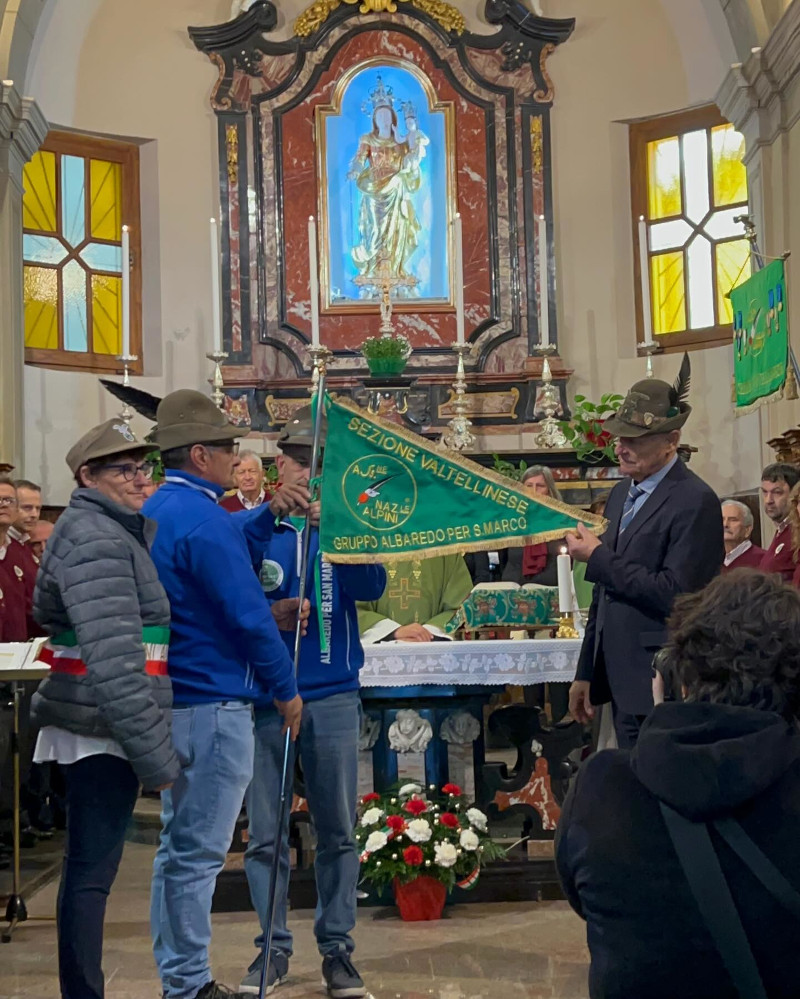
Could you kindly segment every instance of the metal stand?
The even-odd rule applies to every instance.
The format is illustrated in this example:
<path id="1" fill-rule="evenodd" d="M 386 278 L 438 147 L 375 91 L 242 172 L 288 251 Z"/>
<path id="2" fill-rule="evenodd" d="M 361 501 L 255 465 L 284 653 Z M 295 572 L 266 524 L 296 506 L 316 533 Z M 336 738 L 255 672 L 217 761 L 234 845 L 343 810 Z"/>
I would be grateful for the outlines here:
<path id="1" fill-rule="evenodd" d="M 537 347 L 535 351 L 543 356 L 542 381 L 542 403 L 541 407 L 545 414 L 545 418 L 540 423 L 541 430 L 534 438 L 536 446 L 540 448 L 565 448 L 569 445 L 566 437 L 555 417 L 560 405 L 560 398 L 558 388 L 553 382 L 552 373 L 549 361 L 549 355 L 555 352 L 555 346 Z"/>
<path id="2" fill-rule="evenodd" d="M 221 363 L 229 357 L 227 352 L 215 350 L 204 355 L 215 364 L 212 380 L 212 390 L 211 397 L 215 404 L 219 409 L 223 409 L 224 399 L 224 394 L 223 390 L 224 384 L 221 368 Z"/>
<path id="3" fill-rule="evenodd" d="M 138 360 L 138 355 L 127 355 L 123 354 L 116 357 L 116 360 L 120 362 L 123 366 L 123 386 L 130 387 L 130 383 L 129 366 L 133 363 Z M 120 414 L 121 419 L 127 424 L 129 424 L 134 412 L 126 401 Z"/>
<path id="4" fill-rule="evenodd" d="M 13 770 L 13 817 L 12 821 L 13 849 L 12 891 L 6 907 L 5 918 L 8 924 L 2 933 L 2 942 L 7 943 L 11 941 L 12 934 L 18 924 L 27 920 L 27 911 L 25 902 L 21 894 L 20 867 L 20 800 L 21 788 L 19 726 L 19 714 L 21 694 L 19 681 L 12 680 L 13 709 L 12 748 Z"/>
<path id="5" fill-rule="evenodd" d="M 654 341 L 650 343 L 646 342 L 638 344 L 637 351 L 640 356 L 646 355 L 646 376 L 648 379 L 654 377 L 653 365 L 652 360 L 654 354 L 658 353 L 661 349 L 658 343 Z"/>
<path id="6" fill-rule="evenodd" d="M 316 345 L 312 344 L 307 346 L 306 348 L 312 359 L 312 366 L 311 385 L 308 392 L 313 396 L 318 390 L 320 374 L 326 373 L 328 364 L 333 357 L 333 352 L 323 345 L 318 344 Z"/>
<path id="7" fill-rule="evenodd" d="M 560 624 L 556 634 L 556 638 L 561 639 L 567 638 L 572 639 L 580 637 L 578 632 L 574 625 L 574 612 L 560 612 Z"/>
<path id="8" fill-rule="evenodd" d="M 467 344 L 455 344 L 452 348 L 458 355 L 458 361 L 456 377 L 453 387 L 455 394 L 453 402 L 453 409 L 455 414 L 448 424 L 448 429 L 441 438 L 441 444 L 448 448 L 458 451 L 467 450 L 473 446 L 476 439 L 470 431 L 472 424 L 466 415 L 467 407 L 465 399 L 466 387 L 464 359 L 471 351 L 471 346 Z"/>

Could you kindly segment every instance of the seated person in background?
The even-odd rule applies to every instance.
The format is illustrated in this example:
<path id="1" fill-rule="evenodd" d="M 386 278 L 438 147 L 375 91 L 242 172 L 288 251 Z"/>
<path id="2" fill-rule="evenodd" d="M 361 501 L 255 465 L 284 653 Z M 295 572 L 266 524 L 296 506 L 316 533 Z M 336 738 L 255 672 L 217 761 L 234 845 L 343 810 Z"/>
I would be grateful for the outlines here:
<path id="1" fill-rule="evenodd" d="M 383 595 L 377 600 L 357 603 L 362 644 L 368 645 L 391 640 L 418 642 L 430 642 L 435 637 L 445 637 L 444 627 L 472 589 L 472 580 L 462 554 L 433 556 L 429 558 L 390 562 L 386 565 L 387 583 Z"/>
<path id="2" fill-rule="evenodd" d="M 706 826 L 769 999 L 797 997 L 796 951 L 800 933 L 799 909 L 784 908 L 728 844 L 730 829 L 754 841 L 795 892 L 800 888 L 797 845 L 800 833 L 800 594 L 775 576 L 742 568 L 712 581 L 703 591 L 676 598 L 664 660 L 667 687 L 683 692 L 684 702 L 658 703 L 643 724 L 635 749 L 599 751 L 583 764 L 564 804 L 556 839 L 556 863 L 565 893 L 575 911 L 586 920 L 590 953 L 589 992 L 592 999 L 733 999 L 751 993 L 736 990 L 690 888 L 666 824 L 689 819 L 689 834 Z"/>
<path id="3" fill-rule="evenodd" d="M 236 493 L 225 497 L 219 502 L 219 506 L 231 512 L 250 510 L 264 503 L 267 499 L 264 483 L 265 474 L 261 459 L 253 450 L 244 449 L 239 452 L 239 464 L 234 473 L 234 478 L 237 488 Z"/>
<path id="4" fill-rule="evenodd" d="M 559 540 L 521 547 L 511 547 L 500 553 L 501 561 L 506 561 L 502 571 L 502 582 L 515 582 L 521 585 L 531 583 L 549 586 L 557 586 L 557 557 L 564 542 Z M 545 465 L 535 465 L 528 468 L 523 475 L 520 483 L 523 488 L 536 496 L 541 496 L 559 500 L 560 498 L 552 473 Z"/>
<path id="5" fill-rule="evenodd" d="M 765 552 L 763 548 L 753 545 L 749 539 L 753 529 L 754 521 L 752 512 L 746 504 L 733 499 L 726 499 L 721 503 L 725 554 L 722 573 L 726 573 L 736 568 L 759 568 Z"/>
<path id="6" fill-rule="evenodd" d="M 759 567 L 761 571 L 780 574 L 785 582 L 790 582 L 794 574 L 796 564 L 792 549 L 789 527 L 790 492 L 800 479 L 800 470 L 795 465 L 786 463 L 773 463 L 766 467 L 761 473 L 761 489 L 764 511 L 776 527 L 776 531 Z"/>

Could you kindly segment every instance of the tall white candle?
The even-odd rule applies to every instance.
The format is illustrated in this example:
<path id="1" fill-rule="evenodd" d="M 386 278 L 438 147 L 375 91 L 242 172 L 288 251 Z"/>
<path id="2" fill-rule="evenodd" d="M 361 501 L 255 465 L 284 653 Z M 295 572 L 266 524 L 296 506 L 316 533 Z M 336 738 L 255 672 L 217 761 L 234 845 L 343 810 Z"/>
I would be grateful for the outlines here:
<path id="1" fill-rule="evenodd" d="M 456 213 L 454 220 L 454 268 L 455 290 L 456 320 L 456 343 L 462 346 L 465 342 L 464 285 L 463 264 L 463 244 L 462 221 L 460 213 Z"/>
<path id="2" fill-rule="evenodd" d="M 642 303 L 644 330 L 644 344 L 651 347 L 654 343 L 652 325 L 652 316 L 651 295 L 647 224 L 644 216 L 640 216 L 639 223 L 639 245 L 641 280 Z"/>
<path id="3" fill-rule="evenodd" d="M 217 223 L 215 218 L 210 218 L 211 280 L 212 306 L 212 339 L 213 351 L 221 353 L 223 349 L 222 342 L 221 303 L 220 278 L 221 280 L 219 244 Z"/>
<path id="4" fill-rule="evenodd" d="M 550 347 L 549 314 L 549 295 L 547 239 L 547 225 L 545 216 L 540 214 L 537 225 L 540 291 L 539 297 L 540 311 L 539 319 L 540 327 L 539 343 L 542 348 Z"/>
<path id="5" fill-rule="evenodd" d="M 560 553 L 557 557 L 557 572 L 559 599 L 559 609 L 561 613 L 572 613 L 574 609 L 573 605 L 572 586 L 572 571 L 571 560 L 566 547 L 562 547 Z"/>
<path id="6" fill-rule="evenodd" d="M 129 236 L 129 227 L 123 224 L 121 239 L 122 273 L 121 287 L 122 305 L 122 355 L 126 357 L 131 356 L 130 325 L 130 259 Z"/>
<path id="7" fill-rule="evenodd" d="M 319 280 L 317 246 L 317 231 L 315 218 L 310 215 L 308 223 L 309 259 L 310 284 L 311 344 L 318 347 L 320 343 L 319 326 Z"/>

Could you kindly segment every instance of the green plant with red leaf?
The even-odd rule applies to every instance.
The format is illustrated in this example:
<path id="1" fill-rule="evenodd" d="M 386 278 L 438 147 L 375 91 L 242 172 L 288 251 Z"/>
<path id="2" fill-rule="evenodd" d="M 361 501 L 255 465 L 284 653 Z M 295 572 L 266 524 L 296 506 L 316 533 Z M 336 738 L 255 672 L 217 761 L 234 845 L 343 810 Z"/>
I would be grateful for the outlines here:
<path id="1" fill-rule="evenodd" d="M 575 396 L 571 421 L 560 421 L 559 425 L 580 461 L 590 463 L 598 462 L 604 457 L 616 462 L 616 457 L 614 453 L 615 439 L 604 427 L 605 421 L 618 410 L 623 401 L 623 396 L 607 392 L 598 403 L 593 403 L 580 394 Z"/>
<path id="2" fill-rule="evenodd" d="M 445 784 L 439 793 L 433 784 L 425 792 L 419 784 L 409 783 L 380 795 L 374 791 L 362 797 L 355 833 L 361 859 L 361 879 L 377 886 L 389 885 L 396 880 L 405 884 L 423 875 L 435 878 L 451 890 L 456 884 L 470 888 L 476 881 L 482 865 L 491 860 L 505 857 L 505 851 L 492 840 L 488 833 L 488 820 L 483 812 L 469 805 L 460 787 L 451 783 Z"/>

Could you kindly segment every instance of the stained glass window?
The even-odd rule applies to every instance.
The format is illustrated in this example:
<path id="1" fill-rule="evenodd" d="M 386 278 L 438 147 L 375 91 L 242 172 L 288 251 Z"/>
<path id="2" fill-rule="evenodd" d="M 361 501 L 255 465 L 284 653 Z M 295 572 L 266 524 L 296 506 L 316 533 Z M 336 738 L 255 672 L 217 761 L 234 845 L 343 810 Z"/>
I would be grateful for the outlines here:
<path id="1" fill-rule="evenodd" d="M 728 292 L 750 275 L 750 246 L 743 237 L 744 228 L 737 218 L 748 213 L 748 200 L 744 137 L 720 117 L 716 108 L 701 108 L 684 114 L 649 120 L 631 126 L 632 197 L 636 237 L 640 217 L 646 218 L 648 275 L 651 290 L 652 332 L 664 347 L 714 344 L 729 341 L 732 316 Z M 639 340 L 643 339 L 640 259 L 637 245 L 636 270 Z"/>
<path id="2" fill-rule="evenodd" d="M 23 264 L 26 362 L 35 364 L 94 370 L 116 370 L 122 347 L 121 324 L 122 224 L 129 225 L 131 246 L 131 349 L 140 357 L 139 260 L 138 151 L 134 145 L 53 131 L 25 168 L 23 207 Z"/>

